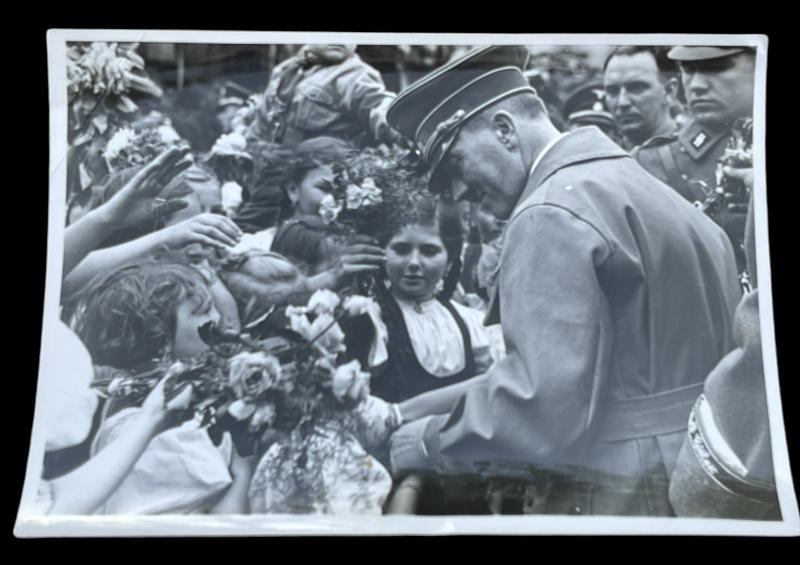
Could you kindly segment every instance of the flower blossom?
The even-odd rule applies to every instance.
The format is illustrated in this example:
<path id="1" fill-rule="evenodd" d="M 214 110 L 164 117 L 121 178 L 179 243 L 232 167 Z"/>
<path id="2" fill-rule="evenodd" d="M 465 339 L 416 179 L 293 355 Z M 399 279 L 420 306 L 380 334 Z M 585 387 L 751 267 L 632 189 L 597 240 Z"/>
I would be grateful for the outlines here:
<path id="1" fill-rule="evenodd" d="M 136 136 L 136 134 L 133 129 L 124 127 L 115 132 L 115 133 L 108 142 L 102 156 L 107 160 L 110 161 L 118 157 L 121 151 L 128 149 L 132 144 Z"/>
<path id="2" fill-rule="evenodd" d="M 307 307 L 308 310 L 317 314 L 327 313 L 332 314 L 340 303 L 340 298 L 336 293 L 328 289 L 322 289 L 315 291 L 309 300 Z"/>
<path id="3" fill-rule="evenodd" d="M 274 386 L 280 380 L 281 368 L 279 361 L 274 356 L 259 352 L 244 352 L 236 355 L 230 359 L 228 383 L 237 398 L 254 398 Z"/>
<path id="4" fill-rule="evenodd" d="M 342 209 L 342 207 L 331 194 L 327 194 L 320 202 L 318 212 L 325 223 L 330 223 L 336 220 Z"/>

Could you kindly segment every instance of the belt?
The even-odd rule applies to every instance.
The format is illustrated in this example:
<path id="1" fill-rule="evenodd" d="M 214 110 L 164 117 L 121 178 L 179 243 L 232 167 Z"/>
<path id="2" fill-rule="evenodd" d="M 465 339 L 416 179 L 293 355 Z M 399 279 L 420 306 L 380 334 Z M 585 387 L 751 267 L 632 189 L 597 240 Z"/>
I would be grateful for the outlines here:
<path id="1" fill-rule="evenodd" d="M 603 443 L 630 440 L 667 434 L 687 430 L 691 408 L 703 390 L 703 382 L 651 395 L 621 400 L 612 400 L 605 405 L 603 413 L 596 425 L 595 432 L 596 441 Z"/>

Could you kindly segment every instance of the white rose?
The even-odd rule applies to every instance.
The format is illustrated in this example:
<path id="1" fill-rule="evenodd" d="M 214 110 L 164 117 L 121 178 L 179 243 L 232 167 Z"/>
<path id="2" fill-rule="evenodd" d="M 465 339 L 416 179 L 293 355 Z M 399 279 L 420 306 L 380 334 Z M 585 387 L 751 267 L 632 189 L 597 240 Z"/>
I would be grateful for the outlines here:
<path id="1" fill-rule="evenodd" d="M 316 339 L 314 345 L 325 353 L 334 354 L 345 351 L 346 347 L 344 341 L 345 337 L 343 331 L 337 323 L 334 323 L 334 319 L 329 313 L 319 314 L 309 328 L 310 337 L 306 339 Z"/>
<path id="2" fill-rule="evenodd" d="M 237 400 L 229 405 L 228 412 L 236 419 L 240 421 L 248 418 L 253 415 L 256 409 L 254 405 L 248 404 L 241 400 Z"/>
<path id="3" fill-rule="evenodd" d="M 372 178 L 368 177 L 362 182 L 361 187 L 363 194 L 363 205 L 374 205 L 382 203 L 382 190 L 376 186 Z"/>
<path id="4" fill-rule="evenodd" d="M 348 363 L 336 367 L 333 374 L 332 389 L 333 394 L 340 402 L 348 398 L 355 400 L 361 400 L 366 399 L 369 394 L 369 384 L 370 374 L 366 372 L 362 371 L 359 360 L 353 360 Z"/>
<path id="5" fill-rule="evenodd" d="M 328 289 L 319 289 L 311 297 L 307 305 L 307 310 L 317 314 L 328 313 L 332 314 L 341 301 L 338 294 Z"/>
<path id="6" fill-rule="evenodd" d="M 342 209 L 342 206 L 337 203 L 335 199 L 331 194 L 327 194 L 320 203 L 318 213 L 327 224 L 335 221 Z"/>
<path id="7" fill-rule="evenodd" d="M 351 295 L 346 298 L 343 304 L 343 306 L 347 312 L 348 316 L 352 317 L 368 313 L 371 307 L 375 302 L 372 298 L 361 295 Z"/>
<path id="8" fill-rule="evenodd" d="M 120 152 L 130 146 L 136 134 L 132 129 L 124 127 L 115 132 L 107 144 L 102 156 L 109 162 L 118 156 Z"/>
<path id="9" fill-rule="evenodd" d="M 358 186 L 353 184 L 349 184 L 346 189 L 346 204 L 348 209 L 356 209 L 362 206 L 365 198 L 365 192 Z"/>
<path id="10" fill-rule="evenodd" d="M 224 183 L 221 188 L 221 197 L 223 210 L 234 210 L 243 202 L 243 188 L 238 183 L 231 181 Z"/>
<path id="11" fill-rule="evenodd" d="M 212 149 L 212 154 L 223 155 L 236 155 L 245 151 L 247 144 L 245 137 L 241 133 L 232 132 L 234 133 L 224 134 L 216 140 Z"/>
<path id="12" fill-rule="evenodd" d="M 289 320 L 291 330 L 297 333 L 307 340 L 312 339 L 311 330 L 311 325 L 307 316 L 303 313 L 299 313 L 289 314 L 287 308 L 287 316 Z"/>

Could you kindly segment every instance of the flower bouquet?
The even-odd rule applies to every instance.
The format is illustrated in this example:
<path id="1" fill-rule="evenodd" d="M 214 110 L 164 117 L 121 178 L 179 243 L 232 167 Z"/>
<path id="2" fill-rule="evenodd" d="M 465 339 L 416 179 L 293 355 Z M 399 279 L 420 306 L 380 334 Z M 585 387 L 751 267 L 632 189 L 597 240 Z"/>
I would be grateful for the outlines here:
<path id="1" fill-rule="evenodd" d="M 332 291 L 317 291 L 305 306 L 286 308 L 286 324 L 275 336 L 256 341 L 247 335 L 224 332 L 209 324 L 199 331 L 211 349 L 191 359 L 165 363 L 149 373 L 97 382 L 102 395 L 135 401 L 143 398 L 162 377 L 169 376 L 164 392 L 169 399 L 191 383 L 193 389 L 191 411 L 200 424 L 215 433 L 229 430 L 240 452 L 257 454 L 260 458 L 249 492 L 252 513 L 379 513 L 392 485 L 389 473 L 364 448 L 379 445 L 399 423 L 399 416 L 381 401 L 369 396 L 369 374 L 362 371 L 358 361 L 344 362 L 344 335 L 337 322 L 343 317 L 359 313 L 366 297 L 349 297 L 344 302 Z"/>
<path id="2" fill-rule="evenodd" d="M 133 114 L 138 108 L 130 96 L 137 93 L 160 97 L 164 92 L 144 72 L 145 61 L 134 51 L 139 45 L 135 43 L 111 43 L 96 42 L 89 44 L 82 43 L 70 45 L 67 52 L 67 66 L 68 96 L 74 120 L 78 135 L 72 139 L 72 144 L 79 145 L 91 139 L 95 131 L 100 134 L 104 134 L 109 125 L 109 116 L 115 113 Z"/>
<path id="3" fill-rule="evenodd" d="M 140 167 L 152 162 L 156 157 L 172 146 L 176 144 L 176 140 L 165 136 L 163 132 L 157 128 L 149 129 L 134 129 L 127 127 L 122 127 L 110 138 L 102 155 L 106 162 L 111 173 L 130 167 Z"/>
<path id="4" fill-rule="evenodd" d="M 69 44 L 67 51 L 68 135 L 71 147 L 70 158 L 70 194 L 82 191 L 107 174 L 105 161 L 101 155 L 104 146 L 114 132 L 130 122 L 138 108 L 132 97 L 138 94 L 159 97 L 164 93 L 144 72 L 145 62 L 135 51 L 139 44 L 94 42 Z"/>
<path id="5" fill-rule="evenodd" d="M 376 148 L 368 148 L 348 156 L 333 164 L 334 178 L 327 188 L 328 193 L 320 204 L 319 214 L 328 224 L 334 224 L 348 233 L 379 237 L 397 227 L 387 225 L 387 219 L 395 219 L 395 223 L 407 220 L 398 211 L 414 208 L 408 204 L 425 193 L 425 177 L 419 174 L 415 167 L 410 165 L 409 151 L 380 145 Z M 393 214 L 386 214 L 387 210 L 392 210 Z"/>

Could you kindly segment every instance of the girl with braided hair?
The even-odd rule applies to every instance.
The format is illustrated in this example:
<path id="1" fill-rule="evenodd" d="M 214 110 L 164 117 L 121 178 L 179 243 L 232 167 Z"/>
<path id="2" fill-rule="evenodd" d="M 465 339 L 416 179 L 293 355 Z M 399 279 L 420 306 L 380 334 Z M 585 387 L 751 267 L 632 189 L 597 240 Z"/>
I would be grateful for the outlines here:
<path id="1" fill-rule="evenodd" d="M 502 354 L 493 344 L 489 328 L 482 325 L 483 313 L 450 300 L 459 280 L 461 267 L 460 252 L 463 239 L 458 211 L 437 205 L 434 198 L 414 198 L 404 209 L 387 210 L 387 231 L 378 239 L 386 253 L 385 266 L 376 285 L 376 295 L 385 329 L 379 328 L 377 334 L 385 336 L 387 354 L 385 360 L 374 368 L 371 384 L 372 393 L 391 402 L 399 402 L 426 392 L 465 381 L 486 371 Z"/>

